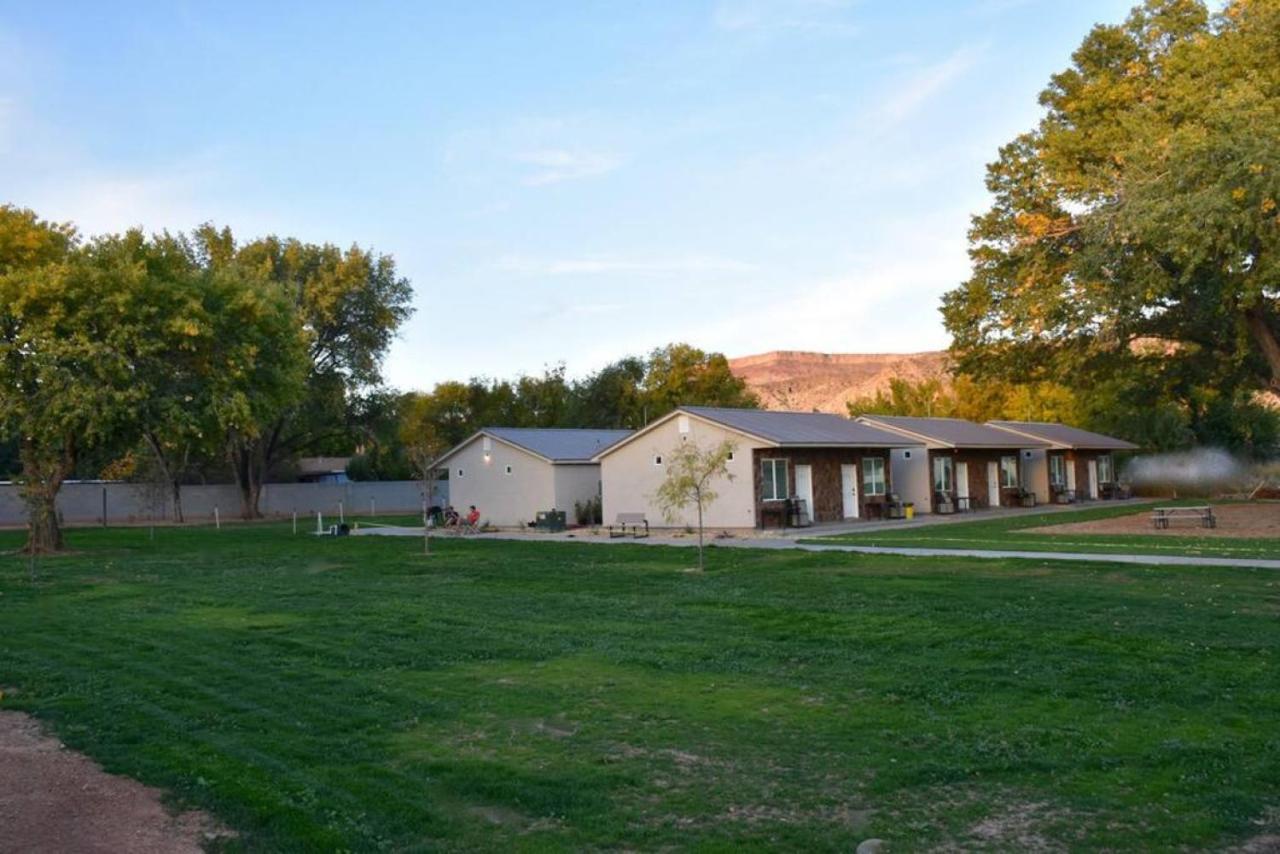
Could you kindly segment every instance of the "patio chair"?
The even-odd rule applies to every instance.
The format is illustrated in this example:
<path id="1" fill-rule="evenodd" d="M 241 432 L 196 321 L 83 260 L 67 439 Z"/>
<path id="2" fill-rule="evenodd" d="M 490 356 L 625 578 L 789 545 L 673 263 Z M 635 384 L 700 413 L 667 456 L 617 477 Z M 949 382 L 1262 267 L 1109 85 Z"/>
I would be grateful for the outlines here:
<path id="1" fill-rule="evenodd" d="M 939 491 L 935 493 L 934 512 L 938 514 L 954 514 L 956 511 L 956 506 L 949 492 Z"/>
<path id="2" fill-rule="evenodd" d="M 906 515 L 905 508 L 905 504 L 898 493 L 888 493 L 884 504 L 885 518 L 892 519 L 905 519 Z"/>

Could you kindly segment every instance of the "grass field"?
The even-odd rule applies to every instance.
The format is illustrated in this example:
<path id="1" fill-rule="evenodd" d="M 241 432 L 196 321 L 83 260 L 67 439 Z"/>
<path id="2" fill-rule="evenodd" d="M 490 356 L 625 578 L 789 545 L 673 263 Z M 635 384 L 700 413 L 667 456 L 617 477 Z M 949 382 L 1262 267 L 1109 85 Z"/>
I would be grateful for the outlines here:
<path id="1" fill-rule="evenodd" d="M 118 772 L 169 790 L 179 801 L 208 809 L 243 834 L 231 847 L 253 850 L 369 850 L 653 848 L 851 850 L 861 839 L 879 835 L 906 851 L 942 845 L 1053 849 L 1225 847 L 1280 830 L 1280 575 L 1263 571 L 1068 565 L 712 550 L 706 574 L 687 573 L 687 549 L 438 539 L 436 556 L 424 560 L 415 539 L 290 537 L 287 525 L 222 529 L 99 530 L 70 533 L 75 556 L 43 561 L 34 585 L 22 560 L 0 556 L 0 706 L 34 712 L 66 742 Z M 0 547 L 17 546 L 20 535 L 5 533 Z"/>
<path id="2" fill-rule="evenodd" d="M 1059 552 L 1118 553 L 1280 559 L 1280 538 L 1239 538 L 1145 535 L 1117 535 L 1028 533 L 1027 529 L 1135 514 L 1149 515 L 1151 507 L 1129 503 L 1117 503 L 1069 512 L 1024 514 L 972 522 L 957 522 L 897 530 L 844 534 L 805 540 L 814 543 L 848 542 L 866 545 Z M 1162 505 L 1204 502 L 1162 501 Z M 1274 510 L 1280 515 L 1280 504 Z"/>

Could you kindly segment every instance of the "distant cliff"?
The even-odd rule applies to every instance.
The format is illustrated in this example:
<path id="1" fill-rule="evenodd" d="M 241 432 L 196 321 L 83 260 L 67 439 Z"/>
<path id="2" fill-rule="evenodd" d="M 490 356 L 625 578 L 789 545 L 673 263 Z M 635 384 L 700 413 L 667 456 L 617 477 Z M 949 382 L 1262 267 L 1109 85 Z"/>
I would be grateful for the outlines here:
<path id="1" fill-rule="evenodd" d="M 793 351 L 774 351 L 729 359 L 730 369 L 759 396 L 763 407 L 776 410 L 817 411 L 847 414 L 847 401 L 887 388 L 890 379 L 896 377 L 917 381 L 943 375 L 947 361 L 946 351 L 938 351 L 904 354 L 831 354 Z"/>

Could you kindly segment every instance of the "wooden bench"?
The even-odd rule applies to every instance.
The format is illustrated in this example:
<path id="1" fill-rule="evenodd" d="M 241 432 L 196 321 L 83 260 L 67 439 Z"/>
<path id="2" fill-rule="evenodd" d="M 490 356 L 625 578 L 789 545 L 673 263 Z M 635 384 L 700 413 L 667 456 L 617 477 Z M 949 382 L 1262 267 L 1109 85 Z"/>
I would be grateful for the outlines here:
<path id="1" fill-rule="evenodd" d="M 1171 523 L 1180 519 L 1185 519 L 1199 522 L 1203 528 L 1216 528 L 1216 518 L 1210 506 L 1188 506 L 1186 507 L 1157 507 L 1152 510 L 1152 519 L 1154 527 L 1161 530 L 1169 528 Z"/>
<path id="2" fill-rule="evenodd" d="M 616 515 L 615 522 L 607 527 L 610 538 L 628 536 L 628 530 L 633 538 L 644 538 L 649 536 L 649 524 L 643 513 L 629 512 L 620 512 Z"/>

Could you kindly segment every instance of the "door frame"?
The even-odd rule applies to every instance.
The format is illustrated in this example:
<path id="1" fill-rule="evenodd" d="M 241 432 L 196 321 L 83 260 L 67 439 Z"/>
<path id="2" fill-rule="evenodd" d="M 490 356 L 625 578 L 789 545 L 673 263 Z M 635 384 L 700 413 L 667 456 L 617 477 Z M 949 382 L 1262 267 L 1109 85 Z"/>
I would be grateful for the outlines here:
<path id="1" fill-rule="evenodd" d="M 989 506 L 997 508 L 1001 506 L 1000 465 L 999 461 L 988 461 L 986 470 L 987 476 L 987 489 L 988 493 L 987 498 Z"/>
<path id="2" fill-rule="evenodd" d="M 841 481 L 842 513 L 844 519 L 860 519 L 860 500 L 858 485 L 858 476 L 857 465 L 850 463 L 841 464 Z"/>
<path id="3" fill-rule="evenodd" d="M 795 488 L 796 498 L 805 500 L 811 524 L 816 522 L 813 491 L 813 473 L 811 464 L 799 463 L 794 465 L 795 475 Z M 808 494 L 801 489 L 801 475 L 803 469 Z"/>

